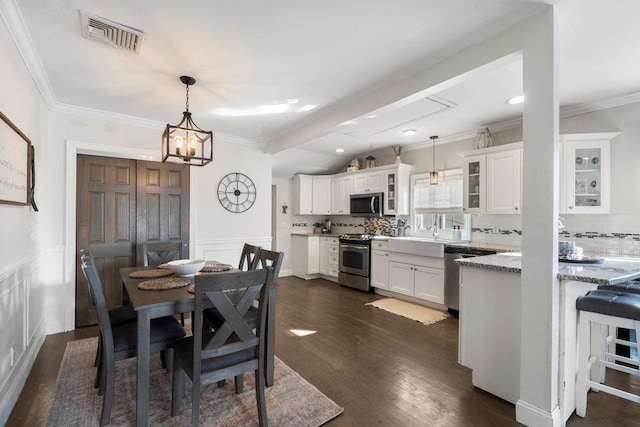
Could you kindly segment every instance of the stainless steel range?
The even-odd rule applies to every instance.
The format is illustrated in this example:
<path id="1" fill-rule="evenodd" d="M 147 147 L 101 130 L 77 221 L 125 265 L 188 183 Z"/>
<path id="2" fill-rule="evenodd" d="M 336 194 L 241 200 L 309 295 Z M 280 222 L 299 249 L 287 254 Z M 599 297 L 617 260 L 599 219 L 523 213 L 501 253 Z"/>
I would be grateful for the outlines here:
<path id="1" fill-rule="evenodd" d="M 361 290 L 365 291 L 369 291 L 370 287 L 370 263 L 371 241 L 374 235 L 368 234 L 346 234 L 339 237 L 339 273 L 338 278 L 339 284 Z"/>

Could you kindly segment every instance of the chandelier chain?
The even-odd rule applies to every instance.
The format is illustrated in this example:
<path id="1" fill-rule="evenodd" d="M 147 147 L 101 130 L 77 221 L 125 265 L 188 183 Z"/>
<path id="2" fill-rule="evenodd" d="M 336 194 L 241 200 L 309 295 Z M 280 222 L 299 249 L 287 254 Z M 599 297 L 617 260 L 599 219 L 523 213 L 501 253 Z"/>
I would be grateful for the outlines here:
<path id="1" fill-rule="evenodd" d="M 188 113 L 189 109 L 189 85 L 186 85 L 186 110 Z"/>

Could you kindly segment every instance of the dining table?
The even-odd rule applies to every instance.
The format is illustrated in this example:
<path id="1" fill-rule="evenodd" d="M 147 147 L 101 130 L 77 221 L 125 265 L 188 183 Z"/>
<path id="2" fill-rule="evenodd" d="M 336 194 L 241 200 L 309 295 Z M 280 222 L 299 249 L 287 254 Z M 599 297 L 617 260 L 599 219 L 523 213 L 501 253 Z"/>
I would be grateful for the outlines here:
<path id="1" fill-rule="evenodd" d="M 119 270 L 125 291 L 131 304 L 137 315 L 137 341 L 136 426 L 147 426 L 149 413 L 150 350 L 150 319 L 166 316 L 192 312 L 195 308 L 194 295 L 188 291 L 188 286 L 178 288 L 158 290 L 144 290 L 137 287 L 141 282 L 151 280 L 147 278 L 130 277 L 131 273 L 147 270 L 154 270 L 154 267 L 137 267 L 126 267 Z M 274 281 L 270 290 L 267 317 L 265 368 L 265 381 L 267 386 L 273 385 L 274 371 L 275 323 L 275 311 L 277 280 Z M 241 271 L 235 268 L 218 272 L 196 273 L 196 275 L 203 275 L 228 274 Z M 186 277 L 191 284 L 195 284 L 195 276 Z M 207 261 L 208 265 L 216 261 Z"/>

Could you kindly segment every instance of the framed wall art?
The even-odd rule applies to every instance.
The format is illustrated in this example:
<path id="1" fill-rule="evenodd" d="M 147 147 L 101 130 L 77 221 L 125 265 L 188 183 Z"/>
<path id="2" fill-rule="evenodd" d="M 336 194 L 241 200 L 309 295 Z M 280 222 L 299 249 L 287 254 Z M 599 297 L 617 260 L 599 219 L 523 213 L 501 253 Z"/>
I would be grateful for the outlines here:
<path id="1" fill-rule="evenodd" d="M 19 205 L 28 205 L 30 202 L 30 196 L 31 182 L 30 169 L 31 141 L 0 111 L 0 203 Z"/>

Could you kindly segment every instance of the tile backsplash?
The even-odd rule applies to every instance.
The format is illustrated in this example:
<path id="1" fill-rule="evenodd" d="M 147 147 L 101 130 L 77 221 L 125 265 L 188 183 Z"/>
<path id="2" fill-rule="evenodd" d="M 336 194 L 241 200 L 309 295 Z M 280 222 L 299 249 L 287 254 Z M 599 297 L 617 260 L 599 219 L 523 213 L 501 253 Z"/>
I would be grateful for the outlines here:
<path id="1" fill-rule="evenodd" d="M 640 256 L 640 215 L 628 215 L 610 214 L 608 215 L 562 215 L 562 221 L 565 227 L 559 231 L 559 240 L 575 241 L 577 246 L 582 247 L 586 253 L 597 253 L 622 256 Z M 522 246 L 522 215 L 471 215 L 471 242 L 517 246 Z M 395 236 L 397 232 L 397 219 L 393 217 L 377 218 L 356 218 L 348 216 L 330 216 L 333 234 L 362 233 L 369 233 Z M 313 224 L 317 222 L 324 223 L 326 216 L 305 216 L 292 216 L 292 232 L 297 233 L 313 233 Z"/>
<path id="2" fill-rule="evenodd" d="M 566 241 L 573 241 L 586 252 L 625 256 L 640 256 L 640 215 L 629 215 L 609 214 L 607 215 L 565 215 L 561 216 L 564 226 L 559 233 L 559 240 Z M 471 240 L 475 242 L 501 244 L 521 246 L 522 240 L 522 217 L 518 215 L 472 215 L 472 235 Z"/>

